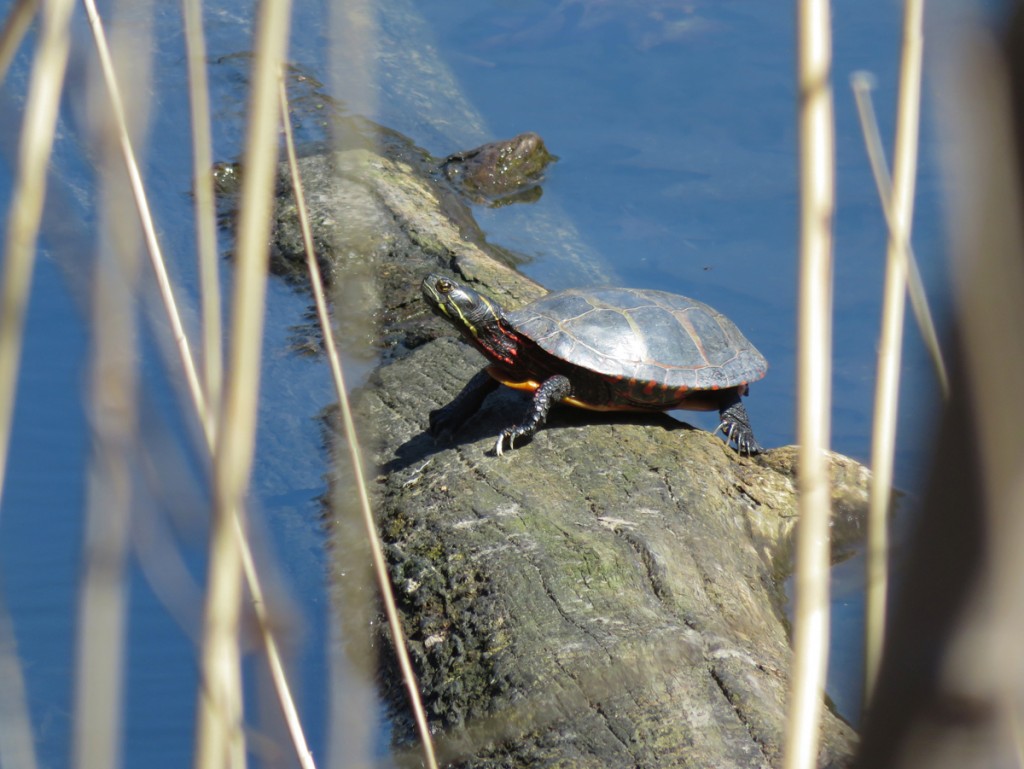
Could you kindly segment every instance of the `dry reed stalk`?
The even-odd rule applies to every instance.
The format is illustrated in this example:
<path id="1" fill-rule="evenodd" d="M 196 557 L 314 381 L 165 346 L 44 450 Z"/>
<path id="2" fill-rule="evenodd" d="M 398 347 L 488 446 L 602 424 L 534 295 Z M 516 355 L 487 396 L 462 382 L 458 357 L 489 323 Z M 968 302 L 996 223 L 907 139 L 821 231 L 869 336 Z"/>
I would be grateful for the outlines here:
<path id="1" fill-rule="evenodd" d="M 16 52 L 22 41 L 37 10 L 37 0 L 18 0 L 7 15 L 2 32 L 0 32 L 0 82 L 5 79 L 7 72 Z"/>
<path id="2" fill-rule="evenodd" d="M 232 526 L 232 518 L 238 514 L 236 507 L 225 507 L 225 500 L 220 497 L 216 500 L 210 536 L 207 581 L 200 655 L 201 676 L 197 710 L 196 743 L 193 761 L 196 769 L 212 766 L 236 768 L 245 767 L 245 748 L 242 727 L 243 707 L 242 703 L 241 656 L 238 638 L 242 595 L 242 569 L 240 548 Z"/>
<path id="3" fill-rule="evenodd" d="M 36 243 L 45 195 L 47 166 L 52 146 L 69 49 L 68 31 L 73 0 L 52 0 L 43 7 L 41 34 L 31 72 L 24 118 L 19 143 L 18 165 L 8 216 L 0 294 L 0 499 L 3 495 L 18 369 L 20 365 L 24 323 L 36 252 Z"/>
<path id="4" fill-rule="evenodd" d="M 204 372 L 207 385 L 206 398 L 199 387 L 194 362 L 182 327 L 162 255 L 159 249 L 130 143 L 123 139 L 121 146 L 130 171 L 136 169 L 132 179 L 139 184 L 135 199 L 146 233 L 152 263 L 161 287 L 165 310 L 179 343 L 178 348 L 189 385 L 189 391 L 209 449 L 214 453 L 216 441 L 216 405 L 219 401 L 221 363 L 219 281 L 217 277 L 214 204 L 210 171 L 212 160 L 203 161 L 203 157 L 210 158 L 209 126 L 204 47 L 201 42 L 191 46 L 190 67 L 197 57 L 202 64 L 200 76 L 190 71 L 190 81 L 195 84 L 191 93 L 193 108 L 200 113 L 193 116 L 193 126 L 205 124 L 205 140 L 196 139 L 196 202 L 200 259 L 201 264 L 204 316 L 206 368 Z M 241 521 L 245 514 L 238 514 L 232 528 L 238 541 L 239 554 L 247 585 L 258 607 L 257 616 L 264 637 L 272 639 L 263 593 L 254 561 Z M 284 711 L 294 711 L 294 699 L 286 680 L 278 676 L 273 680 Z M 293 723 L 291 732 L 300 762 L 309 754 L 302 732 Z M 272 640 L 266 646 L 271 665 L 283 670 L 278 645 Z M 107 51 L 101 22 L 93 7 L 97 43 L 103 53 Z M 118 86 L 111 68 L 107 83 L 111 93 L 118 93 Z M 211 322 L 218 341 L 209 344 Z M 192 25 L 198 21 L 193 12 Z M 123 109 L 120 114 L 123 127 Z M 205 186 L 207 193 L 199 191 Z"/>
<path id="5" fill-rule="evenodd" d="M 24 323 L 36 253 L 36 244 L 45 196 L 47 167 L 52 148 L 69 50 L 69 25 L 73 4 L 71 0 L 52 0 L 43 7 L 41 29 L 32 66 L 19 145 L 18 164 L 7 222 L 0 301 L 0 500 L 3 494 L 10 441 L 14 402 L 23 341 Z M 0 729 L 0 753 L 18 769 L 34 769 L 36 760 L 22 672 L 16 652 L 9 615 L 4 604 L 0 609 L 0 662 L 4 692 L 0 700 L 3 711 Z M 5 71 L 30 18 L 26 8 L 29 3 L 20 3 L 8 17 L 4 37 Z"/>
<path id="6" fill-rule="evenodd" d="M 1024 767 L 1024 729 L 1022 729 L 1022 716 L 1021 709 L 1014 698 L 1005 699 L 1001 703 L 1003 714 L 1013 751 L 1013 756 L 1016 767 Z"/>
<path id="7" fill-rule="evenodd" d="M 372 558 L 376 580 L 381 594 L 395 650 L 423 747 L 425 761 L 429 769 L 437 769 L 436 755 L 415 672 L 410 659 L 395 600 L 383 550 L 377 530 L 364 474 L 364 463 L 331 322 L 307 211 L 290 122 L 288 100 L 283 78 L 279 82 L 279 95 L 285 142 L 313 296 L 335 387 L 352 466 L 352 473 Z"/>
<path id="8" fill-rule="evenodd" d="M 120 766 L 127 589 L 124 576 L 131 519 L 133 458 L 137 436 L 135 350 L 135 298 L 137 237 L 124 231 L 135 225 L 114 214 L 131 194 L 123 190 L 108 190 L 102 207 L 107 230 L 122 229 L 101 246 L 93 275 L 92 354 L 90 365 L 91 421 L 94 448 L 88 480 L 86 525 L 80 591 L 74 715 L 73 765 L 81 769 L 103 769 Z"/>
<path id="9" fill-rule="evenodd" d="M 870 501 L 868 520 L 865 670 L 865 702 L 870 702 L 878 676 L 885 630 L 885 617 L 888 591 L 889 509 L 892 488 L 906 291 L 908 272 L 906 253 L 912 227 L 917 160 L 923 39 L 923 0 L 905 0 L 892 195 L 885 215 L 891 229 L 888 244 L 872 435 Z"/>
<path id="10" fill-rule="evenodd" d="M 850 77 L 868 156 L 890 236 L 893 237 L 895 226 L 892 220 L 892 183 L 870 94 L 873 84 L 871 76 L 864 72 L 856 72 Z M 897 258 L 905 262 L 907 274 L 907 287 L 916 321 L 924 343 L 934 366 L 943 397 L 949 398 L 949 378 L 930 307 L 912 245 L 907 239 L 896 252 Z"/>
<path id="11" fill-rule="evenodd" d="M 28 712 L 25 682 L 18 654 L 12 621 L 0 587 L 0 681 L 5 682 L 0 688 L 0 753 L 4 758 L 4 769 L 37 769 L 38 765 L 30 717 Z"/>
<path id="12" fill-rule="evenodd" d="M 794 664 L 787 715 L 784 763 L 785 769 L 810 769 L 816 762 L 829 639 L 830 491 L 829 467 L 832 300 L 832 223 L 834 211 L 834 121 L 830 83 L 831 47 L 828 0 L 800 0 L 797 11 L 801 223 L 800 230 L 801 258 L 799 296 L 797 397 L 798 481 L 798 522 L 795 579 Z"/>
<path id="13" fill-rule="evenodd" d="M 245 527 L 236 517 L 240 516 L 251 472 L 255 439 L 268 260 L 268 243 L 277 146 L 278 117 L 277 80 L 286 49 L 290 23 L 290 5 L 287 1 L 265 0 L 259 5 L 252 71 L 248 126 L 237 233 L 230 348 L 223 409 L 220 417 L 214 468 L 214 514 L 210 541 L 208 591 L 205 609 L 201 667 L 203 684 L 199 700 L 194 765 L 199 769 L 214 766 L 244 766 L 244 747 L 240 728 L 241 704 L 238 636 L 243 566 L 236 526 Z"/>
<path id="14" fill-rule="evenodd" d="M 281 653 L 273 632 L 265 598 L 243 525 L 242 516 L 234 515 L 235 535 L 239 543 L 243 571 L 251 596 L 251 606 L 257 618 L 257 622 L 274 686 L 297 758 L 302 769 L 315 769 L 315 761 L 306 741 L 297 709 L 286 674 Z"/>
<path id="15" fill-rule="evenodd" d="M 204 414 L 207 408 L 199 382 L 164 264 L 163 256 L 156 235 L 145 192 L 128 133 L 126 115 L 103 26 L 93 0 L 83 0 L 96 45 L 101 67 L 111 103 L 111 113 L 143 231 L 151 264 L 155 273 L 166 313 L 169 318 L 179 353 L 179 358 L 185 372 L 189 392 L 198 414 Z M 226 748 L 217 754 L 217 761 L 203 765 L 240 766 L 244 764 L 240 725 L 241 704 L 239 691 L 241 686 L 240 671 L 226 663 L 221 670 L 222 676 L 217 678 L 204 669 L 203 691 L 212 686 L 217 693 L 216 683 L 234 694 L 228 698 L 233 707 L 221 711 L 223 731 L 231 734 L 231 738 L 225 740 L 225 745 L 232 745 L 230 753 Z M 215 523 L 210 542 L 216 541 L 220 551 L 228 552 L 218 563 L 229 564 L 233 554 L 236 564 L 240 560 L 237 543 L 224 547 Z M 216 595 L 223 604 L 230 604 L 231 587 L 223 582 L 217 584 L 217 590 L 211 585 L 211 595 Z M 237 634 L 237 608 L 234 623 L 229 613 L 225 622 L 231 630 L 216 636 L 221 640 L 233 630 Z M 229 643 L 216 647 L 222 652 L 225 645 L 231 648 Z M 211 575 L 219 573 L 217 569 L 211 568 Z M 235 593 L 240 596 L 240 584 Z"/>
<path id="16" fill-rule="evenodd" d="M 335 646 L 342 651 L 331 656 L 334 669 L 331 697 L 333 729 L 328 743 L 329 759 L 338 765 L 356 755 L 366 763 L 372 762 L 377 743 L 374 735 L 365 728 L 365 713 L 379 706 L 378 688 L 372 672 L 377 667 L 376 646 L 370 635 L 368 623 L 377 607 L 372 603 L 377 592 L 372 561 L 362 553 L 363 530 L 355 494 L 349 492 L 354 486 L 354 479 L 346 477 L 347 462 L 338 453 L 335 474 L 343 486 L 332 497 L 332 503 L 341 516 L 338 525 L 347 552 L 340 557 L 352 561 L 353 568 L 346 568 L 345 577 L 334 586 L 336 623 L 349 628 L 355 623 L 364 630 L 358 633 L 346 632 L 344 640 Z M 416 11 L 406 2 L 394 7 L 369 0 L 344 0 L 330 4 L 328 64 L 332 94 L 342 100 L 351 113 L 373 118 L 379 115 L 379 99 L 382 89 L 388 87 L 381 71 L 390 66 L 401 67 L 415 81 L 424 73 L 402 66 L 406 62 L 391 45 L 396 36 L 402 40 L 427 39 L 406 24 Z M 442 65 L 426 51 L 417 49 L 409 55 L 436 79 Z M 361 225 L 342 213 L 344 226 L 357 228 Z M 401 19 L 389 33 L 385 28 L 395 17 Z M 332 299 L 337 310 L 340 297 L 336 295 Z M 410 103 L 419 105 L 419 100 L 414 97 Z M 339 136 L 334 136 L 336 150 Z M 351 326 L 352 318 L 343 321 Z"/>
<path id="17" fill-rule="evenodd" d="M 157 282 L 164 308 L 169 320 L 190 395 L 199 413 L 205 413 L 206 405 L 189 347 L 188 341 L 177 307 L 152 218 L 146 194 L 127 127 L 127 119 L 102 22 L 93 0 L 82 0 L 84 5 L 96 46 L 102 72 L 108 89 L 111 109 L 124 162 L 126 166 L 137 211 L 139 215 L 148 252 Z"/>
<path id="18" fill-rule="evenodd" d="M 136 295 L 139 272 L 140 232 L 136 221 L 119 213 L 133 203 L 129 178 L 121 173 L 119 147 L 127 137 L 111 119 L 109 74 L 101 71 L 102 83 L 95 79 L 89 83 L 89 102 L 101 166 L 100 241 L 93 272 L 90 321 L 91 339 L 88 412 L 94 440 L 88 475 L 82 573 L 79 584 L 79 605 L 73 724 L 73 765 L 81 769 L 104 769 L 121 765 L 128 585 L 125 576 L 132 517 L 135 458 L 138 452 Z M 113 31 L 112 48 L 125 77 L 131 96 L 131 114 L 136 128 L 145 124 L 150 68 L 152 19 L 149 4 L 141 4 L 145 18 L 134 19 L 130 30 L 120 23 Z M 127 11 L 123 3 L 114 10 Z"/>
<path id="19" fill-rule="evenodd" d="M 203 378 L 206 412 L 200 415 L 211 444 L 216 444 L 216 430 L 223 375 L 222 325 L 214 192 L 212 174 L 213 162 L 208 80 L 206 69 L 206 48 L 202 22 L 201 0 L 182 0 L 185 27 L 193 151 L 194 206 L 196 221 L 197 248 L 200 280 Z"/>

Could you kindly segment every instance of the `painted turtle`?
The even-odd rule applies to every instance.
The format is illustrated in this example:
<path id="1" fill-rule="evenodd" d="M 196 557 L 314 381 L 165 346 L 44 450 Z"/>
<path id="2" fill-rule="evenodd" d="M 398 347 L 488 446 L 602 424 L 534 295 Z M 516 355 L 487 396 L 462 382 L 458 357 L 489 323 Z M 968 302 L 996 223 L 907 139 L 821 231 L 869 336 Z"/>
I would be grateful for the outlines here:
<path id="1" fill-rule="evenodd" d="M 560 402 L 595 410 L 663 411 L 672 409 L 719 410 L 721 422 L 718 428 L 742 455 L 762 452 L 754 436 L 740 395 L 747 395 L 748 383 L 764 377 L 768 363 L 730 320 L 702 302 L 661 291 L 623 288 L 572 289 L 549 294 L 517 310 L 507 313 L 493 300 L 452 279 L 432 273 L 421 283 L 424 297 L 435 312 L 457 326 L 463 337 L 486 356 L 490 364 L 473 378 L 450 404 L 429 414 L 432 434 L 448 437 L 479 409 L 485 397 L 500 384 L 535 392 L 531 409 L 522 423 L 502 430 L 494 448 L 499 456 L 506 442 L 511 450 L 516 439 L 531 436 L 544 424 L 551 405 Z"/>

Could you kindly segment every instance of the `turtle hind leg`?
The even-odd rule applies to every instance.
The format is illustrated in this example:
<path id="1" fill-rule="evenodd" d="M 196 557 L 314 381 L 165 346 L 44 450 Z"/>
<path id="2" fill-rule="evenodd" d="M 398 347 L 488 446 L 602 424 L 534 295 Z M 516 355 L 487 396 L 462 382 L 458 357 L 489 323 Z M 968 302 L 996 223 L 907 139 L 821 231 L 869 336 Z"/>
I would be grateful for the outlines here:
<path id="1" fill-rule="evenodd" d="M 512 426 L 505 429 L 499 434 L 495 446 L 495 454 L 501 457 L 506 439 L 510 450 L 514 447 L 515 439 L 531 437 L 545 422 L 551 406 L 572 394 L 572 387 L 568 378 L 561 375 L 555 375 L 548 379 L 535 391 L 531 408 L 526 418 L 521 424 Z"/>
<path id="2" fill-rule="evenodd" d="M 740 455 L 753 455 L 762 453 L 764 449 L 760 446 L 754 436 L 750 423 L 749 416 L 741 401 L 739 390 L 734 390 L 724 397 L 719 410 L 721 422 L 715 432 L 721 430 L 728 443 L 735 446 Z"/>
<path id="3" fill-rule="evenodd" d="M 429 415 L 429 432 L 441 441 L 447 441 L 479 410 L 487 396 L 500 384 L 484 369 L 479 372 L 469 381 L 455 398 L 444 407 L 431 411 Z"/>

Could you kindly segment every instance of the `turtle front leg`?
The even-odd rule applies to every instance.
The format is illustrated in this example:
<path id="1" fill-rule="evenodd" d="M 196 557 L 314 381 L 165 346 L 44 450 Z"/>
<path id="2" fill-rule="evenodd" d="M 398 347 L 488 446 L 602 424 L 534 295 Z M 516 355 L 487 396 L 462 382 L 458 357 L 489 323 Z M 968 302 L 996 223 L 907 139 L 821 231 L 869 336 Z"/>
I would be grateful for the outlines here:
<path id="1" fill-rule="evenodd" d="M 456 433 L 469 418 L 479 410 L 487 396 L 500 384 L 484 369 L 477 373 L 451 402 L 442 408 L 431 411 L 429 415 L 429 432 L 441 441 L 447 441 Z"/>
<path id="2" fill-rule="evenodd" d="M 734 390 L 723 399 L 720 408 L 720 416 L 721 422 L 715 432 L 721 430 L 728 443 L 735 444 L 737 451 L 742 455 L 755 455 L 764 451 L 755 438 L 750 423 L 749 416 L 744 407 L 738 390 Z"/>
<path id="3" fill-rule="evenodd" d="M 498 456 L 502 456 L 504 443 L 507 439 L 509 449 L 514 448 L 514 442 L 517 438 L 530 437 L 544 424 L 551 406 L 569 396 L 572 391 L 571 383 L 567 377 L 560 375 L 555 375 L 546 380 L 535 392 L 532 403 L 531 409 L 523 423 L 506 428 L 499 434 L 495 447 L 495 451 Z"/>

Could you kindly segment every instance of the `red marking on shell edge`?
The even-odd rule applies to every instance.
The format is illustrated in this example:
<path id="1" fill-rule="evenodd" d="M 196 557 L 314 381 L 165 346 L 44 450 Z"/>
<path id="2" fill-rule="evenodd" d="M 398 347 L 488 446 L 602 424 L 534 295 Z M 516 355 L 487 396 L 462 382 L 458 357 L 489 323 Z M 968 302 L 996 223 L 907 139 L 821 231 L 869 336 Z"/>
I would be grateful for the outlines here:
<path id="1" fill-rule="evenodd" d="M 492 358 L 502 362 L 510 366 L 515 366 L 515 359 L 514 354 L 508 355 L 502 355 L 498 353 L 498 351 L 492 348 L 486 348 Z"/>

